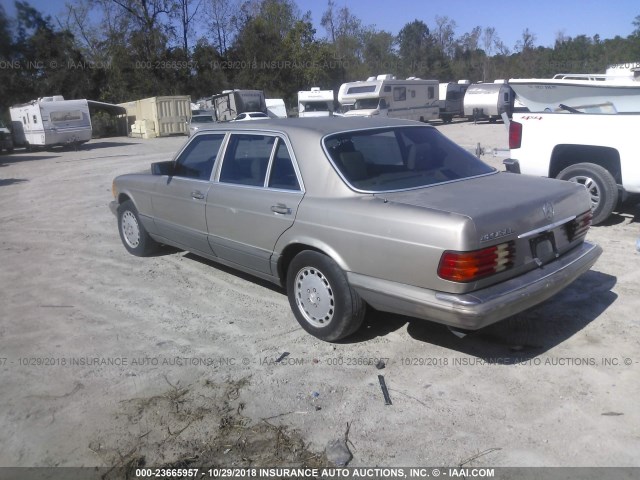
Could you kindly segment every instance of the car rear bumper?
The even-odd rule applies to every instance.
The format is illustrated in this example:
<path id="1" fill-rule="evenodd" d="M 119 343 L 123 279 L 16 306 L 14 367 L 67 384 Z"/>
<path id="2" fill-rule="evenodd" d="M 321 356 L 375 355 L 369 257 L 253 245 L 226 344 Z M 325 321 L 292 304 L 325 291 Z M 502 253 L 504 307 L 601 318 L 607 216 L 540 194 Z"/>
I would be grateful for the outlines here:
<path id="1" fill-rule="evenodd" d="M 349 272 L 348 279 L 351 285 L 365 301 L 378 310 L 390 312 L 425 319 L 463 329 L 476 330 L 523 311 L 544 301 L 557 293 L 591 268 L 603 251 L 600 246 L 586 242 L 582 244 L 551 263 L 504 282 L 467 294 L 451 294 L 393 282 Z"/>

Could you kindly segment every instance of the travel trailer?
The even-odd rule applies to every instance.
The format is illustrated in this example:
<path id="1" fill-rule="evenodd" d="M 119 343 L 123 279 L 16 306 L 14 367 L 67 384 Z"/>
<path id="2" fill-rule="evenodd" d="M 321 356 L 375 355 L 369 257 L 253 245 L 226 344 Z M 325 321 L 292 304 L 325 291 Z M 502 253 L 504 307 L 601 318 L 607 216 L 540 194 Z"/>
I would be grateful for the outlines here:
<path id="1" fill-rule="evenodd" d="M 146 98 L 125 103 L 118 105 L 125 108 L 127 112 L 128 122 L 131 126 L 131 135 L 145 139 L 175 135 L 188 135 L 188 126 L 192 113 L 190 96 L 162 96 Z"/>
<path id="2" fill-rule="evenodd" d="M 243 90 L 236 89 L 232 90 L 226 90 L 219 94 L 212 96 L 212 102 L 217 121 L 229 121 L 235 119 L 239 114 L 247 112 L 261 112 L 267 114 L 267 110 L 264 92 L 260 90 Z"/>
<path id="3" fill-rule="evenodd" d="M 341 105 L 353 104 L 353 109 L 345 112 L 344 116 L 387 116 L 397 118 L 422 121 L 424 122 L 437 119 L 439 115 L 438 96 L 438 80 L 424 80 L 413 77 L 403 80 L 398 80 L 392 75 L 387 74 L 369 78 L 365 81 L 359 81 L 342 84 L 338 94 L 338 100 Z"/>
<path id="4" fill-rule="evenodd" d="M 460 116 L 464 116 L 464 96 L 471 83 L 469 80 L 461 80 L 457 82 L 439 83 L 439 99 L 438 103 L 440 112 L 439 115 L 444 123 L 450 123 L 454 117 Z"/>
<path id="5" fill-rule="evenodd" d="M 63 96 L 44 97 L 27 103 L 13 106 L 9 109 L 11 119 L 15 145 L 30 148 L 34 146 L 40 147 L 71 144 L 76 145 L 84 143 L 90 140 L 92 136 L 92 129 L 89 109 L 87 100 L 65 100 Z"/>
<path id="6" fill-rule="evenodd" d="M 497 80 L 493 83 L 478 83 L 470 85 L 467 90 L 464 97 L 464 115 L 470 119 L 476 120 L 487 119 L 491 122 L 494 122 L 501 117 L 502 113 L 506 113 L 511 116 L 514 104 L 514 95 L 512 90 L 508 84 L 502 80 Z"/>
<path id="7" fill-rule="evenodd" d="M 267 114 L 272 118 L 287 118 L 287 112 L 285 103 L 283 99 L 265 99 L 265 102 L 267 110 Z"/>
<path id="8" fill-rule="evenodd" d="M 334 109 L 334 94 L 333 90 L 322 90 L 318 87 L 312 87 L 310 91 L 298 91 L 298 113 L 299 117 L 313 117 L 332 116 Z"/>

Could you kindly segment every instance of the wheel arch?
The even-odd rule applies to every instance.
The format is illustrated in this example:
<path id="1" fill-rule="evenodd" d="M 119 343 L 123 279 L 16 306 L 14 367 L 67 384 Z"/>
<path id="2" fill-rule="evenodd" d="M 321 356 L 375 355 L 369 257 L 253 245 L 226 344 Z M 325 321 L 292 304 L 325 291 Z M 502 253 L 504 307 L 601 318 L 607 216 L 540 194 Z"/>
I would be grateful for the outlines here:
<path id="1" fill-rule="evenodd" d="M 590 163 L 598 165 L 610 172 L 618 185 L 622 185 L 622 178 L 620 156 L 619 152 L 615 148 L 600 146 L 568 144 L 560 144 L 555 146 L 552 152 L 549 168 L 549 178 L 556 178 L 561 171 L 570 166 L 579 163 Z"/>
<path id="2" fill-rule="evenodd" d="M 116 200 L 119 206 L 120 205 L 127 201 L 132 201 L 132 204 L 133 202 L 135 207 L 135 203 L 133 200 L 131 196 L 126 193 L 119 192 L 116 199 Z"/>
<path id="3" fill-rule="evenodd" d="M 344 260 L 333 248 L 326 244 L 315 239 L 298 239 L 287 244 L 282 251 L 278 259 L 277 266 L 277 274 L 282 286 L 286 286 L 286 282 L 289 265 L 295 256 L 305 250 L 318 252 L 327 256 L 337 263 L 340 268 L 344 271 L 348 270 L 347 264 Z"/>

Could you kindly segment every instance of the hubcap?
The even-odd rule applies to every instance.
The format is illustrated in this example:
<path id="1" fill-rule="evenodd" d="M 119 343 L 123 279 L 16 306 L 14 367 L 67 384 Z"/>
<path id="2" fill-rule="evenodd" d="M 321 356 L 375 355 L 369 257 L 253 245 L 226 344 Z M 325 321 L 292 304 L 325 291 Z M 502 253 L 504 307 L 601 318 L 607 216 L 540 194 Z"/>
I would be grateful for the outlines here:
<path id="1" fill-rule="evenodd" d="M 298 307 L 307 322 L 317 328 L 325 327 L 330 323 L 333 317 L 335 308 L 335 302 L 333 290 L 328 280 L 318 269 L 311 267 L 304 267 L 296 274 L 295 295 Z"/>
<path id="2" fill-rule="evenodd" d="M 592 178 L 585 176 L 575 176 L 568 179 L 568 180 L 585 186 L 590 194 L 591 200 L 591 207 L 594 211 L 598 206 L 600 202 L 600 192 L 597 184 Z"/>
<path id="3" fill-rule="evenodd" d="M 139 245 L 140 241 L 140 231 L 139 227 L 138 222 L 134 214 L 130 210 L 123 213 L 121 220 L 121 227 L 123 234 L 125 240 L 129 247 L 135 248 Z"/>

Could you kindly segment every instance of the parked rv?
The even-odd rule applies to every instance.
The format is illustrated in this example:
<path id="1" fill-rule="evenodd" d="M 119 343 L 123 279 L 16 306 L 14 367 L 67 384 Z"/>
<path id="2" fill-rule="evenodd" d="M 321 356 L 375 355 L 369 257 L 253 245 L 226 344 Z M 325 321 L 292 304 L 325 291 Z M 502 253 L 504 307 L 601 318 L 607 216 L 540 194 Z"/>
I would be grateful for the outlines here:
<path id="1" fill-rule="evenodd" d="M 128 121 L 131 126 L 131 135 L 136 137 L 151 138 L 175 135 L 188 135 L 188 125 L 192 115 L 190 96 L 164 96 L 160 97 L 152 97 L 119 104 L 127 110 Z"/>
<path id="2" fill-rule="evenodd" d="M 23 146 L 29 148 L 36 146 L 40 147 L 71 144 L 76 145 L 90 141 L 92 134 L 92 129 L 89 109 L 87 100 L 65 100 L 63 96 L 45 97 L 26 103 L 14 106 L 9 109 L 11 118 L 13 133 L 13 141 L 16 146 Z"/>
<path id="3" fill-rule="evenodd" d="M 439 108 L 439 115 L 444 123 L 450 123 L 454 117 L 459 117 L 464 116 L 464 98 L 466 90 L 470 87 L 470 80 L 461 80 L 457 82 L 439 83 L 439 98 L 438 102 Z"/>
<path id="4" fill-rule="evenodd" d="M 247 112 L 261 112 L 267 114 L 267 110 L 264 92 L 260 90 L 240 90 L 236 89 L 223 91 L 221 94 L 213 95 L 212 100 L 213 108 L 216 114 L 216 121 L 229 121 L 235 119 L 239 114 Z"/>
<path id="5" fill-rule="evenodd" d="M 368 78 L 366 81 L 358 81 L 343 84 L 340 88 L 338 98 L 340 105 L 353 104 L 353 109 L 346 112 L 344 116 L 384 116 L 412 120 L 426 121 L 437 119 L 439 114 L 438 97 L 438 80 L 424 80 L 413 77 L 403 80 L 396 79 L 393 75 L 386 74 Z"/>
<path id="6" fill-rule="evenodd" d="M 285 103 L 283 99 L 265 99 L 267 110 L 267 115 L 271 118 L 287 118 L 287 112 Z"/>
<path id="7" fill-rule="evenodd" d="M 515 96 L 510 86 L 503 80 L 497 80 L 493 83 L 477 83 L 469 86 L 464 97 L 464 116 L 475 121 L 482 119 L 487 119 L 491 122 L 495 122 L 504 112 L 511 116 L 513 109 Z"/>
<path id="8" fill-rule="evenodd" d="M 299 117 L 313 117 L 332 116 L 334 109 L 334 94 L 333 90 L 322 90 L 318 87 L 312 87 L 310 91 L 298 91 L 298 111 Z"/>

